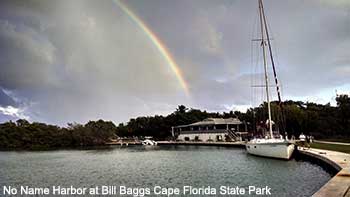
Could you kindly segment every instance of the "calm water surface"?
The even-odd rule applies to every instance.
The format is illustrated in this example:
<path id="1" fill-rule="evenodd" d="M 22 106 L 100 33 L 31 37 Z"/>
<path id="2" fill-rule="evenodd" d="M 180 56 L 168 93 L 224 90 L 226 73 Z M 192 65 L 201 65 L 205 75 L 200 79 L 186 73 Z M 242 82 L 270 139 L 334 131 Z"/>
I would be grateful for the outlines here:
<path id="1" fill-rule="evenodd" d="M 270 186 L 273 196 L 310 196 L 330 179 L 331 175 L 318 166 L 305 161 L 284 161 L 257 157 L 246 154 L 245 149 L 217 147 L 187 146 L 176 146 L 147 148 L 140 146 L 122 148 L 116 147 L 104 149 L 86 150 L 65 150 L 32 152 L 28 151 L 18 152 L 0 152 L 0 186 L 7 185 L 17 186 L 26 185 L 33 187 L 50 187 L 54 185 L 82 187 L 91 187 L 103 185 L 124 185 L 130 187 L 148 187 L 152 188 L 156 185 L 182 188 L 185 184 L 197 187 L 209 186 L 218 188 L 222 185 L 246 187 L 250 185 L 261 186 Z"/>

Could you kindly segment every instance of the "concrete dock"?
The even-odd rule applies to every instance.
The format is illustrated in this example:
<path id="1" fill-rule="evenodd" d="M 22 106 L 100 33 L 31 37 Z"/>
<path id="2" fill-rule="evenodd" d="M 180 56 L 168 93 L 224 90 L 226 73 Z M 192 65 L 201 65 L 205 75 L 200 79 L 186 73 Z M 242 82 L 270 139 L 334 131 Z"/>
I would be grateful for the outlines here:
<path id="1" fill-rule="evenodd" d="M 243 147 L 245 146 L 245 142 L 205 142 L 197 141 L 199 142 L 193 141 L 157 141 L 158 145 L 193 145 L 210 146 L 217 146 L 234 147 Z"/>
<path id="2" fill-rule="evenodd" d="M 113 142 L 108 142 L 104 144 L 107 145 L 117 145 L 121 146 L 136 145 L 142 145 L 141 141 L 111 141 Z"/>
<path id="3" fill-rule="evenodd" d="M 332 179 L 328 182 L 318 191 L 313 195 L 315 197 L 332 196 L 350 197 L 350 154 L 333 151 L 324 150 L 318 149 L 308 149 L 304 150 L 299 147 L 299 153 L 307 155 L 318 159 L 330 165 L 339 171 Z"/>
<path id="4" fill-rule="evenodd" d="M 160 145 L 192 145 L 211 146 L 216 146 L 235 147 L 243 147 L 245 146 L 245 142 L 210 142 L 192 141 L 157 141 L 157 144 Z M 112 141 L 114 142 L 109 142 L 105 144 L 108 145 L 118 145 L 122 146 L 131 145 L 142 145 L 141 141 Z"/>

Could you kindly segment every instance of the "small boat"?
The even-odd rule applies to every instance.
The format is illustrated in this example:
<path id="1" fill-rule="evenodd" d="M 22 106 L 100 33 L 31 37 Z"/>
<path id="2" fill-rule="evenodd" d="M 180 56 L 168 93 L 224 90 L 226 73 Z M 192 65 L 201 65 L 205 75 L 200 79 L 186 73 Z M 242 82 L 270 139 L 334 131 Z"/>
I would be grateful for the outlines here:
<path id="1" fill-rule="evenodd" d="M 259 6 L 259 11 L 261 38 L 255 40 L 261 42 L 262 53 L 264 65 L 264 79 L 265 83 L 263 86 L 266 91 L 266 99 L 268 111 L 268 115 L 267 126 L 269 130 L 269 134 L 264 136 L 263 138 L 253 139 L 246 143 L 246 149 L 249 154 L 261 156 L 288 160 L 290 159 L 295 148 L 295 146 L 292 142 L 287 139 L 283 139 L 283 137 L 277 138 L 274 135 L 272 130 L 273 126 L 273 122 L 271 116 L 271 112 L 269 82 L 267 60 L 267 53 L 269 53 L 270 61 L 272 66 L 279 103 L 282 115 L 283 117 L 283 108 L 279 88 L 279 86 L 274 63 L 269 35 L 263 4 L 262 0 L 258 0 Z"/>
<path id="2" fill-rule="evenodd" d="M 142 145 L 147 146 L 157 146 L 157 142 L 153 140 L 152 141 L 152 137 L 145 137 L 145 140 L 142 141 Z"/>

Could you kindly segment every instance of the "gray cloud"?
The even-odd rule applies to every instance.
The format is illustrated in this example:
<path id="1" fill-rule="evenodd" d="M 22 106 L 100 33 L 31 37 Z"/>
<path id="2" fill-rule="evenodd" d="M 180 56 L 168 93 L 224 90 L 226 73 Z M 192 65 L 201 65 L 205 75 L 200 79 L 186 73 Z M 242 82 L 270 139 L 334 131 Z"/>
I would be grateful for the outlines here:
<path id="1" fill-rule="evenodd" d="M 35 120 L 48 121 L 63 124 L 69 121 L 86 121 L 90 119 L 103 118 L 118 121 L 124 121 L 133 116 L 157 112 L 162 113 L 164 110 L 161 103 L 159 109 L 154 108 L 151 97 L 166 96 L 176 98 L 184 94 L 175 77 L 164 59 L 144 34 L 116 5 L 109 2 L 98 3 L 93 1 L 78 1 L 74 2 L 66 1 L 52 5 L 44 1 L 40 6 L 36 3 L 23 5 L 19 4 L 9 5 L 18 19 L 12 21 L 7 18 L 1 24 L 1 50 L 6 52 L 1 55 L 5 58 L 1 65 L 2 69 L 1 85 L 6 88 L 15 91 L 18 97 L 29 99 L 31 104 L 29 112 Z M 21 12 L 24 8 L 32 12 L 25 15 Z M 173 103 L 166 103 L 174 108 L 177 104 Z M 66 14 L 62 15 L 61 10 L 64 10 Z M 78 7 L 82 11 L 75 11 Z M 171 112 L 167 108 L 166 112 Z"/>
<path id="2" fill-rule="evenodd" d="M 13 102 L 0 91 L 0 105 L 18 106 L 24 109 L 23 113 L 35 120 L 63 124 L 70 121 L 84 122 L 90 119 L 103 118 L 119 122 L 140 115 L 166 114 L 174 110 L 179 103 L 214 111 L 249 105 L 251 101 L 251 86 L 252 74 L 250 41 L 253 37 L 253 28 L 257 18 L 257 1 L 220 0 L 222 1 L 197 0 L 188 1 L 154 0 L 144 1 L 134 0 L 124 1 L 154 32 L 166 46 L 179 65 L 190 88 L 191 98 L 186 97 L 174 74 L 165 60 L 142 30 L 112 1 L 33 1 L 1 1 L 0 11 L 0 86 L 12 92 L 12 96 L 20 101 Z M 326 89 L 333 88 L 349 83 L 350 19 L 350 5 L 348 1 L 312 0 L 308 1 L 296 0 L 287 1 L 265 0 L 265 5 L 271 29 L 278 65 L 278 71 L 283 87 L 285 99 L 318 94 Z"/>
<path id="3" fill-rule="evenodd" d="M 43 39 L 40 38 L 40 34 L 30 27 L 19 24 L 15 26 L 8 21 L 0 20 L 0 42 L 2 47 L 1 62 L 3 68 L 1 73 L 0 82 L 5 88 L 13 88 L 20 87 L 25 88 L 36 87 L 48 84 L 53 83 L 54 78 L 47 78 L 50 76 L 54 76 L 51 69 L 51 66 L 54 60 L 53 53 L 54 49 L 52 45 Z"/>
<path id="4" fill-rule="evenodd" d="M 12 106 L 16 105 L 16 102 L 1 89 L 0 90 L 0 102 L 2 106 Z"/>

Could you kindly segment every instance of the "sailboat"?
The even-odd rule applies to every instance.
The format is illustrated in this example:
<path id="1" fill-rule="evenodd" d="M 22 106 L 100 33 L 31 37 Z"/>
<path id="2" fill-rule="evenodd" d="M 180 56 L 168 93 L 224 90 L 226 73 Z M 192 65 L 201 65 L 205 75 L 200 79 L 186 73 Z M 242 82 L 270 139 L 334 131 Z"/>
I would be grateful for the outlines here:
<path id="1" fill-rule="evenodd" d="M 271 116 L 270 92 L 269 85 L 268 69 L 267 60 L 267 54 L 269 53 L 270 60 L 272 65 L 276 88 L 277 88 L 277 94 L 281 110 L 283 113 L 282 103 L 280 94 L 278 81 L 275 68 L 272 52 L 267 23 L 262 0 L 258 0 L 259 6 L 259 13 L 261 37 L 258 41 L 261 41 L 261 46 L 263 55 L 264 73 L 265 84 L 264 85 L 266 92 L 266 99 L 268 111 L 268 118 L 267 123 L 269 131 L 269 135 L 267 135 L 263 138 L 256 138 L 249 141 L 246 145 L 246 149 L 249 154 L 261 156 L 288 160 L 290 159 L 295 147 L 294 144 L 289 141 L 286 136 L 285 140 L 283 137 L 276 138 L 274 135 L 272 130 L 273 126 L 273 122 Z"/>

